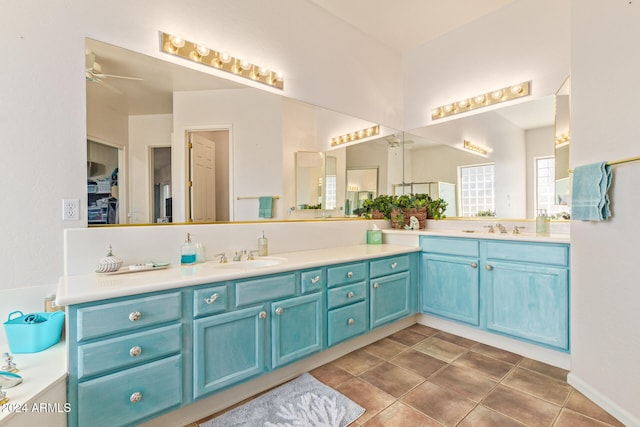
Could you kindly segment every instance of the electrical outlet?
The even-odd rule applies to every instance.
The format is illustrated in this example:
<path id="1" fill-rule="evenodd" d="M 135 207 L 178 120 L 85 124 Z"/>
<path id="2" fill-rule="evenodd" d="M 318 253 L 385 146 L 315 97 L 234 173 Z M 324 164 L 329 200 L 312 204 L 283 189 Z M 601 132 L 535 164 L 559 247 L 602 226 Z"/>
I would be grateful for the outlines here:
<path id="1" fill-rule="evenodd" d="M 80 214 L 79 212 L 80 208 L 79 199 L 63 199 L 63 212 L 62 219 L 65 221 L 72 221 L 80 219 Z"/>

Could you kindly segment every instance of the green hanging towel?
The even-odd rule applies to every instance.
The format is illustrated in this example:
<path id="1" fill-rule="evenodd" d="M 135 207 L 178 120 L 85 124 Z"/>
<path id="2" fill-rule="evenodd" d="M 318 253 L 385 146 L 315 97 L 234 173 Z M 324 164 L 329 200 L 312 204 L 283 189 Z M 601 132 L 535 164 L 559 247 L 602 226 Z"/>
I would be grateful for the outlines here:
<path id="1" fill-rule="evenodd" d="M 261 196 L 257 199 L 259 199 L 259 218 L 272 218 L 273 202 L 273 197 L 269 196 Z"/>

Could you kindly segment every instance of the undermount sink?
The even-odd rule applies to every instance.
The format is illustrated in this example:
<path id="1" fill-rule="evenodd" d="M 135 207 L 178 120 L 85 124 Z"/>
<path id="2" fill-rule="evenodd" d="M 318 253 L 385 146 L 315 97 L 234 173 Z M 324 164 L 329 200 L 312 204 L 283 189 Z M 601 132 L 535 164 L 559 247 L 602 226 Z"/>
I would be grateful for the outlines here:
<path id="1" fill-rule="evenodd" d="M 253 260 L 238 261 L 234 261 L 226 263 L 221 264 L 217 264 L 216 268 L 239 269 L 253 269 L 266 267 L 270 267 L 278 265 L 286 261 L 286 258 L 272 257 L 260 257 Z"/>

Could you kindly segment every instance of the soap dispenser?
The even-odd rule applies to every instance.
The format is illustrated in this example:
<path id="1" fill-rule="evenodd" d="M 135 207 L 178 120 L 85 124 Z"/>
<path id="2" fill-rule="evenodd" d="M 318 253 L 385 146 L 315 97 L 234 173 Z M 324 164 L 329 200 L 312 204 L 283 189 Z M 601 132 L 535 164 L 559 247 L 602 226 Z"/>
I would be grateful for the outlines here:
<path id="1" fill-rule="evenodd" d="M 190 265 L 195 264 L 196 260 L 196 247 L 191 240 L 191 236 L 188 232 L 183 244 L 181 247 L 181 265 Z"/>
<path id="2" fill-rule="evenodd" d="M 268 241 L 264 234 L 264 230 L 262 230 L 262 233 L 258 240 L 258 255 L 261 256 L 267 256 L 268 254 Z"/>
<path id="3" fill-rule="evenodd" d="M 536 235 L 543 236 L 548 235 L 549 231 L 548 226 L 549 228 L 549 222 L 547 214 L 545 209 L 541 209 L 536 219 Z"/>

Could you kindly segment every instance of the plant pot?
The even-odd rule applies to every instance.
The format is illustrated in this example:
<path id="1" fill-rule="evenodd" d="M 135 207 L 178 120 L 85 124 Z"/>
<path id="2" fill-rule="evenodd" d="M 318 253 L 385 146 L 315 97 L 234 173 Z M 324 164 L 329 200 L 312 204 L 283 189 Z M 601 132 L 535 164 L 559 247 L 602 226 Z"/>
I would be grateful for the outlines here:
<path id="1" fill-rule="evenodd" d="M 404 222 L 403 223 L 399 223 L 398 221 L 398 217 L 402 218 L 402 221 L 404 221 L 404 215 L 400 209 L 392 209 L 390 215 L 391 228 L 396 229 L 403 229 L 404 227 Z"/>
<path id="2" fill-rule="evenodd" d="M 410 208 L 404 209 L 402 213 L 403 213 L 404 223 L 408 225 L 410 224 L 410 220 L 411 216 L 415 216 L 418 221 L 419 225 L 419 229 L 426 229 L 427 212 L 427 208 L 425 207 L 423 208 Z"/>
<path id="3" fill-rule="evenodd" d="M 384 219 L 385 216 L 383 212 L 376 209 L 372 209 L 371 211 L 371 215 L 372 219 Z"/>

